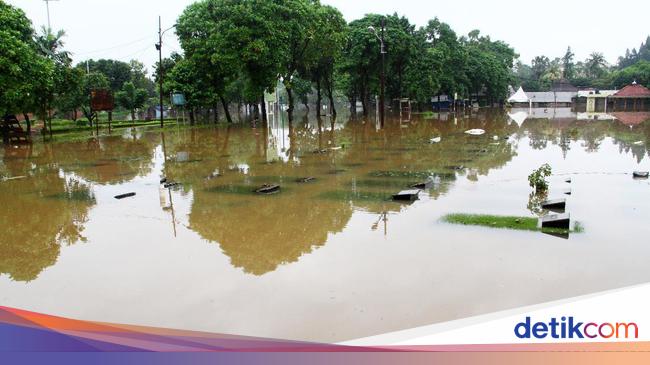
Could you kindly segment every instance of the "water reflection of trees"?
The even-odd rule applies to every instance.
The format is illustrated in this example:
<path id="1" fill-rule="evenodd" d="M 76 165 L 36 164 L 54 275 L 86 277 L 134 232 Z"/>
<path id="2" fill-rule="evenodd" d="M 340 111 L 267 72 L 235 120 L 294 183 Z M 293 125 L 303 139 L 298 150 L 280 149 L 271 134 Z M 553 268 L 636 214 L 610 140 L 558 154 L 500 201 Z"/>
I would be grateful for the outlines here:
<path id="1" fill-rule="evenodd" d="M 433 199 L 445 193 L 460 174 L 475 179 L 507 163 L 515 154 L 514 147 L 503 138 L 514 132 L 503 113 L 492 115 L 482 113 L 441 120 L 426 120 L 414 116 L 408 125 L 390 120 L 383 129 L 377 129 L 374 123 L 362 119 L 347 122 L 328 118 L 297 119 L 293 124 L 279 122 L 267 128 L 233 127 L 197 130 L 191 129 L 164 134 L 166 160 L 163 173 L 169 180 L 178 181 L 193 196 L 189 227 L 209 241 L 217 242 L 234 265 L 251 274 L 260 275 L 274 270 L 280 265 L 296 261 L 301 256 L 326 243 L 328 235 L 343 230 L 355 209 L 383 214 L 391 211 L 398 212 L 406 207 L 384 198 L 418 180 L 373 177 L 373 172 L 385 170 L 412 173 L 424 172 L 444 178 L 428 192 Z M 263 183 L 279 183 L 284 189 L 275 196 L 254 196 L 251 190 Z M 479 137 L 466 135 L 464 131 L 473 128 L 489 129 L 489 135 Z M 296 184 L 295 178 L 316 176 L 316 183 Z M 428 143 L 434 135 L 443 135 L 442 141 L 437 144 Z M 216 171 L 221 176 L 208 179 Z M 176 159 L 180 151 L 186 158 Z"/>
<path id="2" fill-rule="evenodd" d="M 6 274 L 15 281 L 30 281 L 36 279 L 43 270 L 56 262 L 62 245 L 71 244 L 85 240 L 82 234 L 83 224 L 87 221 L 89 209 L 96 203 L 91 189 L 87 184 L 68 176 L 60 176 L 57 169 L 50 169 L 51 161 L 48 156 L 51 156 L 50 146 L 42 146 L 37 155 L 31 152 L 31 146 L 22 146 L 23 151 L 30 150 L 24 155 L 17 156 L 15 150 L 6 152 L 3 159 L 5 168 L 13 176 L 25 176 L 25 178 L 3 182 L 0 197 L 0 227 L 0 274 Z"/>
<path id="3" fill-rule="evenodd" d="M 147 174 L 152 168 L 151 162 L 155 142 L 150 135 L 138 136 L 133 134 L 125 136 L 111 136 L 88 140 L 54 144 L 53 150 L 58 165 L 65 171 L 74 173 L 89 181 L 105 184 L 117 184 L 132 180 L 133 178 Z"/>
<path id="4" fill-rule="evenodd" d="M 246 197 L 208 192 L 204 190 L 195 190 L 194 202 L 190 216 L 190 227 L 207 240 L 218 242 L 223 252 L 231 258 L 231 263 L 236 267 L 240 267 L 249 274 L 260 275 L 274 270 L 280 265 L 297 261 L 299 257 L 324 244 L 329 234 L 342 231 L 353 213 L 349 203 L 337 202 L 321 202 L 311 205 L 308 193 L 284 193 L 276 196 L 254 197 Z"/>
<path id="5" fill-rule="evenodd" d="M 615 120 L 594 120 L 590 121 L 569 119 L 563 120 L 535 119 L 527 119 L 517 133 L 518 139 L 527 136 L 531 147 L 535 149 L 545 149 L 549 144 L 559 146 L 565 155 L 570 151 L 573 142 L 580 142 L 583 149 L 587 152 L 597 152 L 605 138 L 611 138 L 614 144 L 619 146 L 620 153 L 632 153 L 639 163 L 649 152 L 650 140 L 650 121 L 636 125 L 630 126 Z"/>

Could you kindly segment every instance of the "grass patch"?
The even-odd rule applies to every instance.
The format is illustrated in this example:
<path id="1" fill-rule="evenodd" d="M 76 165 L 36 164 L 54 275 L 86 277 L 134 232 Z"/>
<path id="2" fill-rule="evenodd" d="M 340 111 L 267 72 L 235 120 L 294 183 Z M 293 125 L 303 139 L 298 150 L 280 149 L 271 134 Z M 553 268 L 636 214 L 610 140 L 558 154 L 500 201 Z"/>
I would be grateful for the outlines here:
<path id="1" fill-rule="evenodd" d="M 493 228 L 518 230 L 533 231 L 552 233 L 565 233 L 569 232 L 576 233 L 584 233 L 584 228 L 580 222 L 576 222 L 573 230 L 568 230 L 552 228 L 538 228 L 538 219 L 530 217 L 502 216 L 473 214 L 457 214 L 449 214 L 443 217 L 442 221 L 453 224 L 457 224 L 488 227 Z"/>

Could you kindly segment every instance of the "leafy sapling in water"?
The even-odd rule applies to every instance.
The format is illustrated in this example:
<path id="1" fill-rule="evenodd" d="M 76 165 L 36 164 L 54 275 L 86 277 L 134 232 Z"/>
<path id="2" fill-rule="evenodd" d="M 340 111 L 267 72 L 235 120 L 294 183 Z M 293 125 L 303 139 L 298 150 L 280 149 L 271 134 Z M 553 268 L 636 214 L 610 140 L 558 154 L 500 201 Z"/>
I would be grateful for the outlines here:
<path id="1" fill-rule="evenodd" d="M 529 185 L 535 189 L 535 193 L 542 193 L 547 191 L 549 186 L 548 181 L 547 183 L 546 178 L 552 174 L 552 170 L 549 164 L 544 164 L 538 169 L 534 171 L 528 177 Z"/>

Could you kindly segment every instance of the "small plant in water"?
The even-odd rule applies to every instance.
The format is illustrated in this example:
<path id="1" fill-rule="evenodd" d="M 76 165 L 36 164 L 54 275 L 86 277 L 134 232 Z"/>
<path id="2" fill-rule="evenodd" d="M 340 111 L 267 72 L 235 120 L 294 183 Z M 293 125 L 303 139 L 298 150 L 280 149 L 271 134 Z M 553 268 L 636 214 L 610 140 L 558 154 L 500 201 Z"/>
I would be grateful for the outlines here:
<path id="1" fill-rule="evenodd" d="M 534 188 L 536 193 L 540 193 L 548 191 L 549 184 L 545 179 L 552 174 L 552 170 L 549 164 L 544 164 L 538 169 L 534 171 L 528 177 L 529 185 Z"/>

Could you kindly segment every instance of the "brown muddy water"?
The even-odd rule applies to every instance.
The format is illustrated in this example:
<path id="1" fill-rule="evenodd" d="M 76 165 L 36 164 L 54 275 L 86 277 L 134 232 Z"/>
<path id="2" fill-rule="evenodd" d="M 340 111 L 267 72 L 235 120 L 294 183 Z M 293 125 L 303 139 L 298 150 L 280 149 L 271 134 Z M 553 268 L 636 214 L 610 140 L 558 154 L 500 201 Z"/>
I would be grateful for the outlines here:
<path id="1" fill-rule="evenodd" d="M 169 128 L 164 131 L 126 130 L 94 139 L 2 148 L 0 158 L 0 239 L 0 305 L 81 319 L 290 339 L 341 341 L 650 281 L 650 182 L 631 178 L 634 170 L 649 170 L 650 125 L 624 116 L 612 119 L 561 111 L 527 113 L 483 111 L 470 115 L 412 115 L 410 120 L 391 119 L 380 129 L 375 120 L 298 118 L 290 127 L 285 120 L 273 119 L 268 127 Z M 539 212 L 529 203 L 528 173 L 546 162 L 553 166 L 549 198 L 568 198 L 567 209 L 585 230 L 563 238 L 537 232 L 454 225 L 440 221 L 448 213 L 472 213 L 534 217 Z M 390 202 L 390 195 L 432 176 L 432 183 L 412 205 Z M 251 190 L 265 183 L 282 185 L 279 194 L 255 196 Z M 162 177 L 180 184 L 167 190 L 158 183 Z M 487 134 L 474 137 L 463 132 L 473 128 L 485 129 Z M 138 195 L 118 201 L 113 196 L 134 191 Z M 306 184 L 295 181 L 304 177 L 316 178 Z"/>

